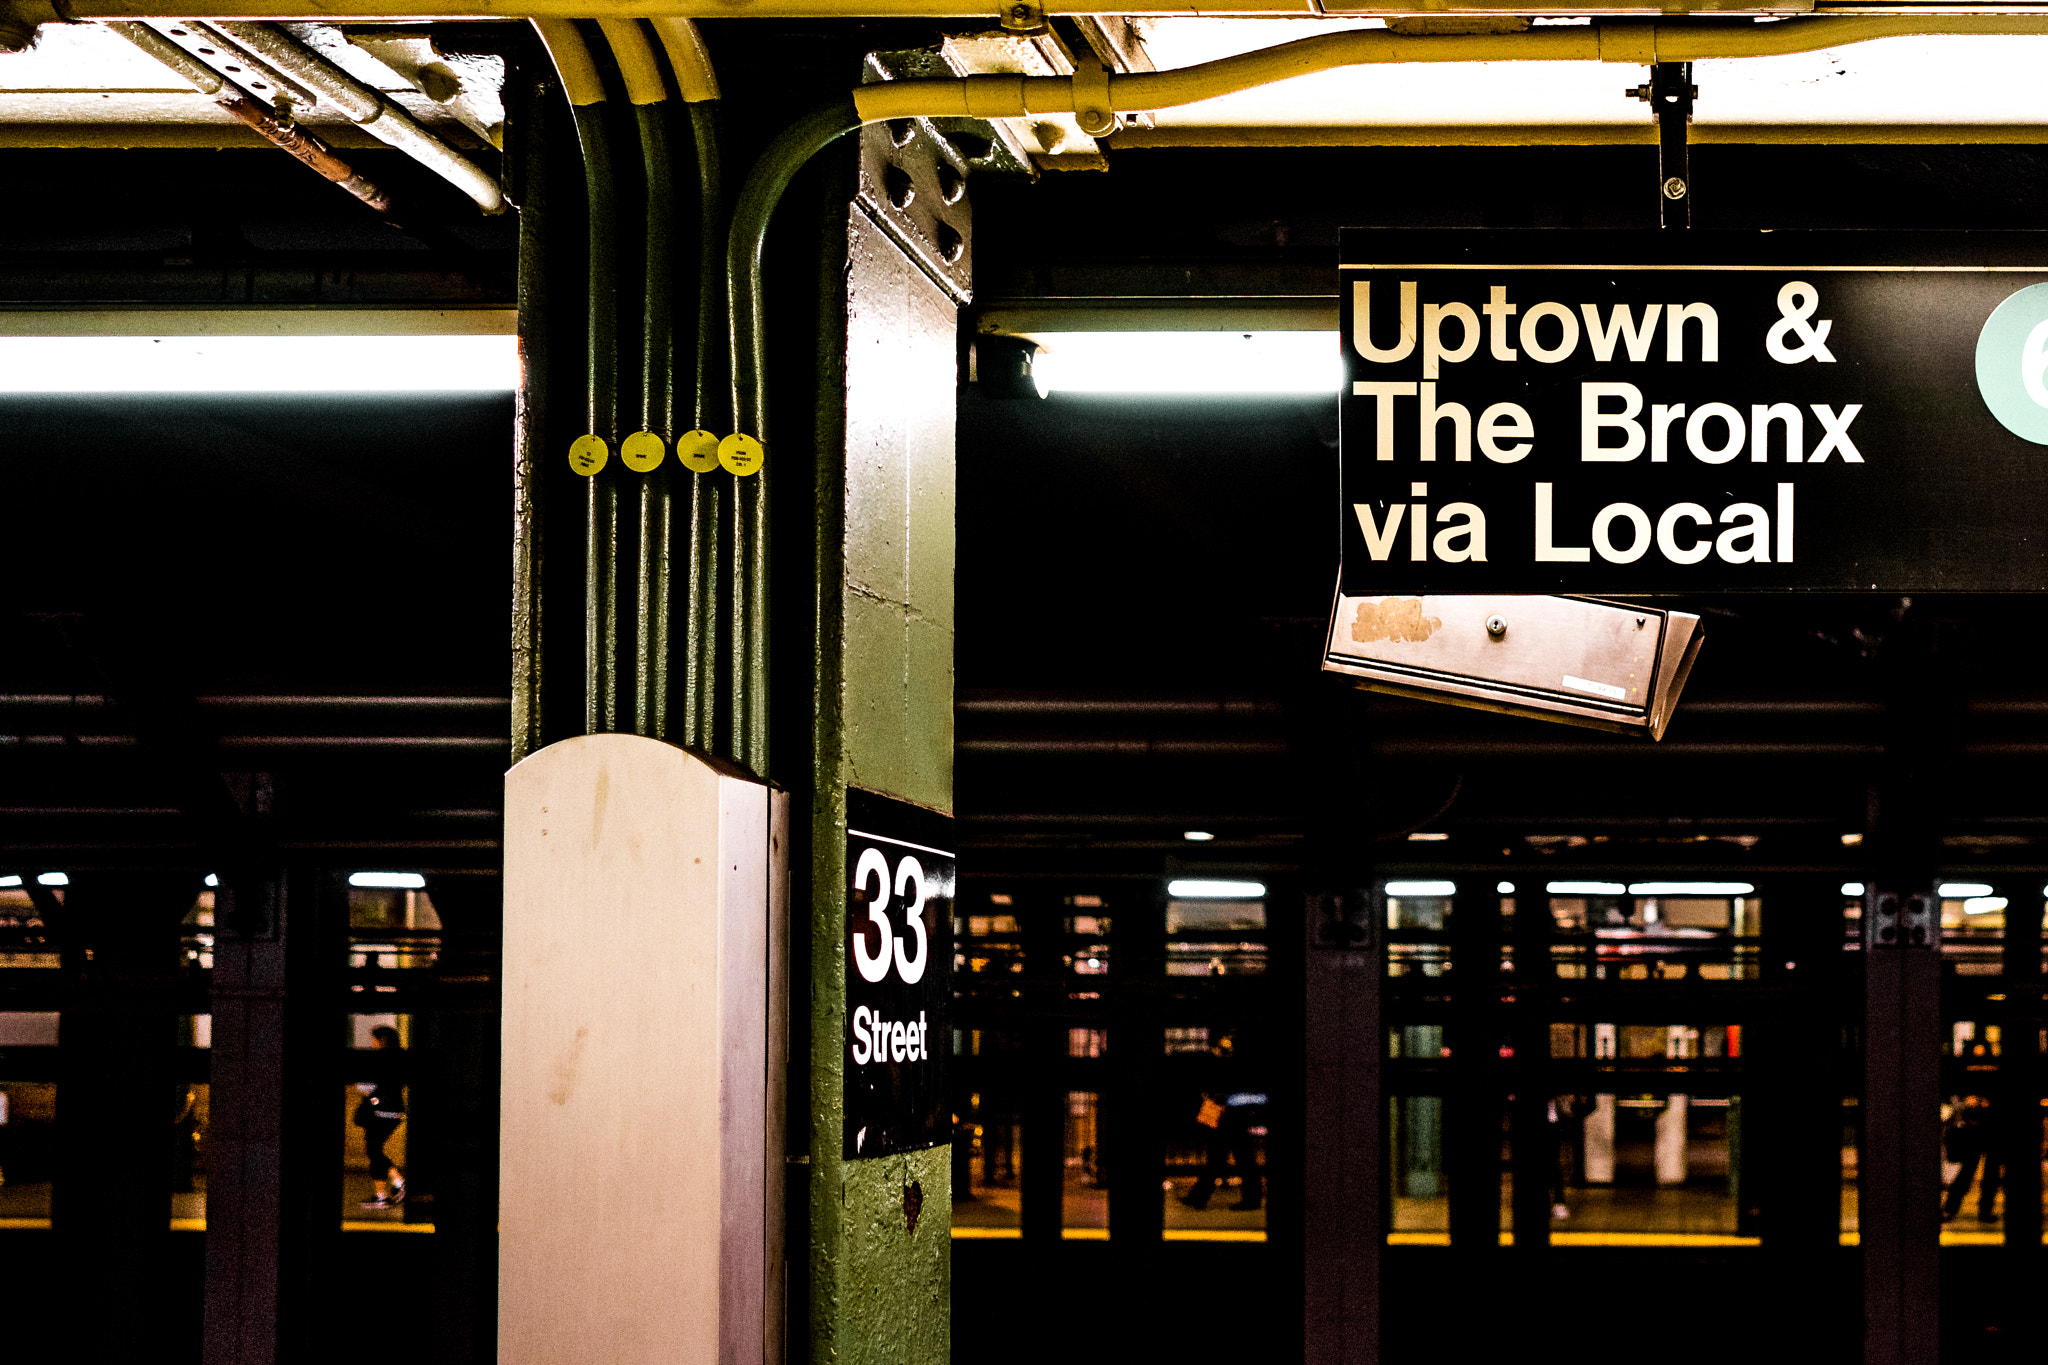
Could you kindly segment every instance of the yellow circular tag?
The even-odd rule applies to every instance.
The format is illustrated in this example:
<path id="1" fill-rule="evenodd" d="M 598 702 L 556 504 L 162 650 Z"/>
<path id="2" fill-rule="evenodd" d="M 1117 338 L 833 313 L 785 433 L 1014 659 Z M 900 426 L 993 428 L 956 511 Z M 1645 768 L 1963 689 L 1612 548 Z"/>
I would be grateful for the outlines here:
<path id="1" fill-rule="evenodd" d="M 609 447 L 604 439 L 593 434 L 587 434 L 577 438 L 572 444 L 569 454 L 569 461 L 574 472 L 587 477 L 594 476 L 604 468 L 609 459 Z"/>
<path id="2" fill-rule="evenodd" d="M 761 469 L 765 453 L 763 445 L 758 439 L 744 433 L 734 433 L 720 441 L 717 448 L 717 457 L 720 464 L 736 476 L 752 475 Z"/>
<path id="3" fill-rule="evenodd" d="M 685 433 L 676 440 L 676 450 L 678 458 L 685 468 L 700 474 L 712 472 L 719 466 L 719 441 L 716 435 L 706 430 L 696 429 Z"/>
<path id="4" fill-rule="evenodd" d="M 620 454 L 623 462 L 629 469 L 639 473 L 649 473 L 661 464 L 666 452 L 665 443 L 659 435 L 644 430 L 629 435 L 621 442 Z"/>

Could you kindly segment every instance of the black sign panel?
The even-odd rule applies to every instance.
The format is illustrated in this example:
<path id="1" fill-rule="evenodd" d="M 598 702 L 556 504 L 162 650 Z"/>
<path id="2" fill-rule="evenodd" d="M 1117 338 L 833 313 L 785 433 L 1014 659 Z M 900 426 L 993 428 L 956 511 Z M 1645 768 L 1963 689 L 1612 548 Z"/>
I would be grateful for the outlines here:
<path id="1" fill-rule="evenodd" d="M 950 1014 L 955 867 L 951 819 L 912 805 L 859 790 L 848 789 L 846 1001 L 843 1156 L 849 1160 L 917 1150 L 950 1141 L 949 1100 L 944 1082 L 951 1047 Z"/>
<path id="2" fill-rule="evenodd" d="M 1343 233 L 1342 592 L 1348 595 L 1490 592 L 1628 594 L 1765 590 L 2038 591 L 2048 587 L 2048 233 L 1429 231 L 1359 230 Z"/>

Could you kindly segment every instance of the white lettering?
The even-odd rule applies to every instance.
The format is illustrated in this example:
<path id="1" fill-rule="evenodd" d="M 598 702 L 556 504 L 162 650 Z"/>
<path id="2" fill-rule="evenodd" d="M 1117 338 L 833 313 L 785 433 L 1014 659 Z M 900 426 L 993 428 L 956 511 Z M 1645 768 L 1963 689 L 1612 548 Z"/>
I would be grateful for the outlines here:
<path id="1" fill-rule="evenodd" d="M 866 1065 L 873 1057 L 873 1047 L 869 1037 L 868 1024 L 871 1017 L 870 1011 L 863 1005 L 854 1011 L 852 1024 L 855 1040 L 852 1050 L 852 1056 L 855 1064 Z"/>
<path id="2" fill-rule="evenodd" d="M 1553 527 L 1553 484 L 1540 482 L 1535 485 L 1536 550 L 1535 557 L 1537 562 L 1581 563 L 1590 561 L 1590 547 L 1555 546 Z"/>
<path id="3" fill-rule="evenodd" d="M 1435 462 L 1437 430 L 1441 422 L 1450 421 L 1453 434 L 1453 459 L 1458 462 L 1470 462 L 1472 425 L 1469 409 L 1459 403 L 1447 403 L 1439 406 L 1436 401 L 1436 382 L 1425 381 L 1420 384 L 1419 400 L 1421 429 L 1420 459 L 1425 462 Z"/>
<path id="4" fill-rule="evenodd" d="M 1657 541 L 1660 552 L 1670 561 L 1680 564 L 1693 564 L 1702 561 L 1711 551 L 1712 545 L 1704 540 L 1697 540 L 1689 547 L 1680 547 L 1676 540 L 1677 523 L 1683 519 L 1702 527 L 1712 526 L 1711 514 L 1702 505 L 1687 502 L 1672 505 L 1660 516 L 1657 527 Z"/>
<path id="5" fill-rule="evenodd" d="M 1586 382 L 1581 385 L 1581 410 L 1582 462 L 1625 462 L 1634 460 L 1644 449 L 1647 437 L 1643 427 L 1635 418 L 1643 410 L 1643 395 L 1636 385 L 1624 383 Z M 1624 429 L 1624 443 L 1618 447 L 1605 447 L 1601 442 L 1602 428 L 1615 427 Z M 1601 399 L 1620 398 L 1625 405 L 1620 413 L 1606 413 L 1601 410 Z"/>
<path id="6" fill-rule="evenodd" d="M 1379 461 L 1390 461 L 1394 460 L 1394 399 L 1398 397 L 1414 397 L 1418 391 L 1415 382 L 1375 381 L 1353 381 L 1353 395 L 1373 397 L 1376 401 L 1376 437 L 1375 458 Z"/>
<path id="7" fill-rule="evenodd" d="M 1666 360 L 1671 363 L 1684 361 L 1683 336 L 1683 324 L 1690 320 L 1700 322 L 1701 359 L 1706 362 L 1718 362 L 1718 315 L 1712 306 L 1703 302 L 1684 305 L 1669 305 L 1665 316 L 1666 334 Z"/>
<path id="8" fill-rule="evenodd" d="M 905 899 L 906 886 L 914 891 L 916 897 L 903 911 L 906 928 L 914 934 L 917 944 L 914 958 L 905 954 L 903 937 L 897 937 L 894 947 L 894 957 L 899 976 L 907 984 L 915 984 L 920 981 L 926 969 L 929 943 L 922 915 L 926 892 L 924 873 L 920 862 L 913 856 L 906 856 L 898 867 L 895 890 L 899 902 Z"/>
<path id="9" fill-rule="evenodd" d="M 1484 513 L 1477 505 L 1465 502 L 1455 502 L 1438 509 L 1437 520 L 1442 528 L 1437 531 L 1433 541 L 1435 557 L 1446 562 L 1486 562 L 1486 530 Z M 1466 542 L 1463 548 L 1453 548 L 1453 540 L 1462 537 Z M 1463 520 L 1447 525 L 1443 525 L 1454 516 Z"/>
<path id="10" fill-rule="evenodd" d="M 855 891 L 864 891 L 871 873 L 878 884 L 873 896 L 868 902 L 868 918 L 878 931 L 878 947 L 873 953 L 869 952 L 865 925 L 854 935 L 853 946 L 856 967 L 863 980 L 871 983 L 880 982 L 887 973 L 892 957 L 893 933 L 885 912 L 889 896 L 888 861 L 879 849 L 869 848 L 864 850 L 857 864 L 854 885 Z"/>
<path id="11" fill-rule="evenodd" d="M 1536 305 L 1523 315 L 1519 330 L 1521 346 L 1531 357 L 1542 363 L 1557 363 L 1568 358 L 1577 347 L 1579 339 L 1579 322 L 1570 310 L 1560 303 L 1545 302 Z M 1556 317 L 1560 326 L 1560 341 L 1556 347 L 1544 348 L 1537 338 L 1537 324 L 1546 317 Z"/>
<path id="12" fill-rule="evenodd" d="M 1670 427 L 1685 415 L 1685 405 L 1652 404 L 1651 409 L 1651 463 L 1667 463 Z"/>
<path id="13" fill-rule="evenodd" d="M 1663 305 L 1647 305 L 1642 325 L 1639 332 L 1631 306 L 1617 304 L 1611 307 L 1607 327 L 1603 330 L 1599 323 L 1597 305 L 1581 304 L 1580 309 L 1586 321 L 1586 333 L 1594 357 L 1602 363 L 1611 362 L 1617 338 L 1623 341 L 1630 362 L 1640 362 L 1646 359 Z"/>
<path id="14" fill-rule="evenodd" d="M 1751 503 L 1738 503 L 1725 508 L 1721 515 L 1720 524 L 1730 527 L 1718 536 L 1715 547 L 1718 558 L 1727 563 L 1770 562 L 1769 540 L 1770 536 L 1769 514 L 1759 505 Z"/>
<path id="15" fill-rule="evenodd" d="M 1371 507 L 1367 504 L 1354 504 L 1354 512 L 1360 524 L 1368 552 L 1374 561 L 1385 561 L 1389 555 L 1407 506 L 1406 504 L 1395 503 L 1390 505 L 1387 521 L 1384 530 L 1376 524 Z"/>
<path id="16" fill-rule="evenodd" d="M 1534 435 L 1533 421 L 1525 408 L 1513 403 L 1497 403 L 1486 408 L 1479 419 L 1478 442 L 1481 451 L 1488 459 L 1498 463 L 1515 463 L 1528 455 L 1533 448 L 1530 438 Z M 1514 446 L 1502 446 L 1501 438 L 1520 438 Z"/>
<path id="17" fill-rule="evenodd" d="M 1792 563 L 1794 558 L 1793 545 L 1794 515 L 1794 484 L 1782 482 L 1777 485 L 1776 513 L 1777 519 L 1776 558 L 1778 563 Z"/>
<path id="18" fill-rule="evenodd" d="M 1490 288 L 1490 301 L 1480 309 L 1489 319 L 1489 346 L 1491 358 L 1510 362 L 1517 359 L 1517 353 L 1507 340 L 1507 319 L 1518 311 L 1516 306 L 1506 302 L 1506 288 L 1497 285 Z"/>
<path id="19" fill-rule="evenodd" d="M 1828 405 L 1812 404 L 1810 408 L 1822 426 L 1822 439 L 1806 462 L 1811 463 L 1822 463 L 1831 452 L 1839 450 L 1845 463 L 1864 463 L 1860 453 L 1848 434 L 1848 427 L 1860 412 L 1863 404 L 1848 404 L 1838 416 Z"/>
<path id="20" fill-rule="evenodd" d="M 1804 451 L 1804 431 L 1803 416 L 1795 405 L 1784 402 L 1769 405 L 1755 404 L 1750 407 L 1750 434 L 1751 462 L 1768 462 L 1769 425 L 1774 422 L 1783 425 L 1787 463 L 1801 464 Z"/>
<path id="21" fill-rule="evenodd" d="M 1413 351 L 1416 340 L 1417 283 L 1404 281 L 1400 283 L 1399 332 L 1395 346 L 1381 349 L 1373 344 L 1370 333 L 1370 283 L 1358 280 L 1353 287 L 1354 312 L 1353 329 L 1354 345 L 1363 358 L 1378 363 L 1393 363 L 1404 359 Z"/>
<path id="22" fill-rule="evenodd" d="M 1481 338 L 1481 329 L 1478 317 L 1470 306 L 1461 302 L 1442 304 L 1426 304 L 1423 310 L 1423 379 L 1430 380 L 1438 378 L 1440 362 L 1459 363 L 1469 358 L 1475 351 Z M 1461 341 L 1455 349 L 1446 350 L 1442 343 L 1442 326 L 1447 318 L 1458 320 L 1461 327 Z"/>
<path id="23" fill-rule="evenodd" d="M 1736 409 L 1726 403 L 1712 402 L 1701 406 L 1687 419 L 1686 436 L 1688 450 L 1696 458 L 1709 464 L 1723 464 L 1733 459 L 1744 444 L 1745 426 L 1742 416 Z M 1706 444 L 1703 433 L 1706 422 L 1716 418 L 1726 424 L 1727 441 L 1722 446 L 1714 447 Z"/>
<path id="24" fill-rule="evenodd" d="M 1592 528 L 1593 542 L 1603 559 L 1613 563 L 1633 563 L 1646 553 L 1653 539 L 1649 518 L 1640 508 L 1628 503 L 1615 503 L 1607 506 L 1596 516 Z M 1616 520 L 1627 520 L 1633 528 L 1632 539 L 1628 549 L 1618 549 L 1612 544 L 1611 531 Z"/>

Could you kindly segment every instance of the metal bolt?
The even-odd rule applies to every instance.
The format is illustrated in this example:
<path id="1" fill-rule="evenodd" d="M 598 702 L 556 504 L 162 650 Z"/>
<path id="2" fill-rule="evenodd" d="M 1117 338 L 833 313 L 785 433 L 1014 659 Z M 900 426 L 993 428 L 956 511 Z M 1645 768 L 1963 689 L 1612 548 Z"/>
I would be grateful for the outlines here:
<path id="1" fill-rule="evenodd" d="M 1486 619 L 1485 627 L 1489 636 L 1498 639 L 1504 636 L 1507 631 L 1508 624 L 1504 616 L 1495 613 Z"/>
<path id="2" fill-rule="evenodd" d="M 1667 179 L 1662 186 L 1662 190 L 1665 197 L 1674 201 L 1684 199 L 1689 189 L 1681 177 L 1674 176 Z"/>

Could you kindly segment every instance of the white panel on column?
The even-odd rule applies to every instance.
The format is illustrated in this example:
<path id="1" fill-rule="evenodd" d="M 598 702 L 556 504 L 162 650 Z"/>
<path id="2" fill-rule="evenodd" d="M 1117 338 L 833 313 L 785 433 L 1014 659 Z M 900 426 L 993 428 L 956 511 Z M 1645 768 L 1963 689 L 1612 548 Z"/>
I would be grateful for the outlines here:
<path id="1" fill-rule="evenodd" d="M 591 735 L 560 742 L 525 759 L 507 774 L 501 1157 L 499 1361 L 504 1365 L 760 1365 L 780 1334 L 780 1236 L 783 894 L 780 795 L 743 773 L 658 740 L 628 735 Z"/>

